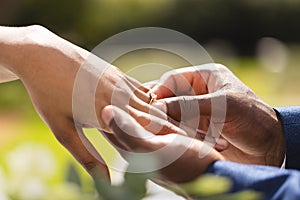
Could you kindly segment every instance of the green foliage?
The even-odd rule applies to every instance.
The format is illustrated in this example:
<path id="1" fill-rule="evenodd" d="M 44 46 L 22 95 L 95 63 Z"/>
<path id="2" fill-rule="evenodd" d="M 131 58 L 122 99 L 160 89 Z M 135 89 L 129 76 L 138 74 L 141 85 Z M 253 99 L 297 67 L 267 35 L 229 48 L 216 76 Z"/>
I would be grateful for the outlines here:
<path id="1" fill-rule="evenodd" d="M 179 188 L 181 189 L 177 192 L 183 191 L 191 195 L 196 196 L 207 196 L 221 194 L 226 192 L 230 190 L 231 186 L 231 182 L 228 179 L 221 177 L 214 176 L 214 175 L 207 174 L 200 177 L 194 181 L 190 183 L 180 184 Z"/>
<path id="2" fill-rule="evenodd" d="M 236 193 L 229 193 L 232 185 L 230 180 L 224 177 L 221 177 L 210 174 L 206 174 L 189 183 L 181 184 L 175 184 L 159 180 L 160 183 L 170 190 L 188 199 L 200 200 L 209 200 L 213 199 L 216 200 L 220 199 L 231 200 L 243 199 L 250 200 L 258 200 L 262 197 L 259 193 L 252 191 L 243 191 Z M 151 197 L 147 192 L 146 185 L 146 181 L 149 179 L 160 180 L 154 172 L 148 173 L 132 173 L 126 172 L 124 178 L 124 182 L 119 185 L 112 185 L 107 181 L 103 177 L 101 174 L 97 174 L 94 176 L 95 186 L 97 191 L 99 195 L 99 199 L 120 200 L 118 199 L 127 200 L 139 200 L 145 197 Z M 157 166 L 157 163 L 155 157 L 150 157 L 145 160 L 145 157 L 138 157 L 132 158 L 128 158 L 129 165 L 128 170 L 133 170 L 133 165 L 138 165 L 144 169 L 154 169 L 153 167 Z M 152 166 L 149 168 L 145 168 L 144 163 L 150 164 Z"/>
<path id="3" fill-rule="evenodd" d="M 103 178 L 101 174 L 97 174 L 94 178 L 96 188 L 99 194 L 100 199 L 107 199 L 116 200 L 120 199 L 129 200 L 139 200 L 147 196 L 146 181 L 150 178 L 154 178 L 156 174 L 150 173 L 132 173 L 126 172 L 124 176 L 124 182 L 119 185 L 112 185 Z M 136 158 L 128 158 L 129 164 L 128 170 L 134 171 L 134 169 L 147 169 L 152 170 L 156 165 L 156 161 L 154 157 L 148 156 L 146 159 L 145 156 L 143 156 Z"/>
<path id="4" fill-rule="evenodd" d="M 257 200 L 262 199 L 263 195 L 260 193 L 249 190 L 245 190 L 237 193 L 222 195 L 218 195 L 207 197 L 204 199 L 209 200 Z M 201 197 L 200 197 L 196 199 L 198 200 L 202 200 L 203 198 Z"/>
<path id="5" fill-rule="evenodd" d="M 300 17 L 300 2 L 293 0 L 280 1 L 272 0 L 267 0 L 263 1 L 259 0 L 227 0 L 225 4 L 223 0 L 138 0 L 63 0 L 65 1 L 57 0 L 46 1 L 36 0 L 11 0 L 1 4 L 0 10 L 0 24 L 17 25 L 40 24 L 76 43 L 87 48 L 92 48 L 108 37 L 122 31 L 138 27 L 152 26 L 156 26 L 174 29 L 184 33 L 203 43 L 215 38 L 222 38 L 231 42 L 242 52 L 247 53 L 253 53 L 255 49 L 255 43 L 259 38 L 267 36 L 272 36 L 284 41 L 299 42 L 300 29 L 295 28 L 298 24 Z"/>
<path id="6" fill-rule="evenodd" d="M 181 184 L 175 184 L 167 187 L 176 193 L 189 199 L 200 200 L 241 200 L 239 199 L 248 200 L 257 200 L 262 199 L 262 195 L 257 192 L 249 190 L 245 190 L 240 192 L 234 193 L 227 193 L 230 191 L 232 184 L 230 180 L 224 177 L 221 177 L 209 174 L 206 174 L 189 183 Z"/>
<path id="7" fill-rule="evenodd" d="M 192 184 L 176 185 L 169 186 L 168 188 L 188 199 L 200 200 L 241 200 L 239 199 L 248 200 L 258 200 L 262 198 L 261 194 L 253 191 L 247 190 L 236 193 L 226 193 L 230 190 L 231 184 L 228 179 L 222 177 L 218 177 L 211 175 L 205 175 L 199 178 L 198 178 L 197 182 Z M 118 186 L 111 186 L 101 175 L 95 176 L 95 185 L 97 190 L 99 194 L 99 198 L 101 199 L 120 200 L 118 199 L 127 200 L 139 200 L 147 196 L 145 184 L 147 179 L 149 178 L 149 174 L 136 174 L 126 173 L 124 183 Z"/>
<path id="8" fill-rule="evenodd" d="M 115 200 L 121 199 L 128 200 L 139 200 L 146 196 L 146 182 L 149 177 L 148 175 L 144 174 L 138 174 L 126 173 L 125 178 L 123 184 L 117 186 L 113 186 L 108 182 L 100 175 L 95 176 L 94 181 L 95 179 L 95 186 L 98 192 L 99 196 L 100 199 L 104 199 L 104 200 L 108 199 Z"/>
<path id="9" fill-rule="evenodd" d="M 66 165 L 68 165 L 67 170 L 66 176 L 66 180 L 68 183 L 72 183 L 76 185 L 80 188 L 82 188 L 82 184 L 80 176 L 76 169 L 76 168 L 73 163 L 70 162 Z"/>
<path id="10" fill-rule="evenodd" d="M 125 176 L 125 180 L 126 180 L 124 184 L 124 188 L 125 188 L 135 194 L 139 197 L 139 199 L 144 196 L 145 196 L 146 192 L 146 189 L 145 184 L 147 179 L 150 178 L 150 175 L 146 174 L 128 173 L 126 173 Z"/>
<path id="11" fill-rule="evenodd" d="M 27 93 L 22 84 L 21 81 L 12 81 L 14 82 L 4 83 L 0 84 L 0 111 L 5 112 L 10 111 L 17 111 L 21 113 L 22 112 L 32 112 L 32 105 L 30 101 L 29 100 Z"/>

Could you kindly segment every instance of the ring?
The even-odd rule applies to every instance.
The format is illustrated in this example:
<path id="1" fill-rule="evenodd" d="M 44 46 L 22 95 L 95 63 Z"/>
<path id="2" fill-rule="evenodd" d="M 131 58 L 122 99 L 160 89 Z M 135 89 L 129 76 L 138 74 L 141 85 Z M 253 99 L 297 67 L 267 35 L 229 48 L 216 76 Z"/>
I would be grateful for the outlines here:
<path id="1" fill-rule="evenodd" d="M 150 100 L 149 102 L 150 106 L 155 100 L 156 102 L 157 96 L 157 95 L 153 93 L 149 93 Z"/>

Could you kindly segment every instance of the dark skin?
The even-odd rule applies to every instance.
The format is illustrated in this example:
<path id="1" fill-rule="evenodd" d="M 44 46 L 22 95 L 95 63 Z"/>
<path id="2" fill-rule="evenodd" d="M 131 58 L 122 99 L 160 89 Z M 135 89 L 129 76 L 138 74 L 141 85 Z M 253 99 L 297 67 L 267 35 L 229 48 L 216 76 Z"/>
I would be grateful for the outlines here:
<path id="1" fill-rule="evenodd" d="M 145 129 L 139 122 L 135 120 L 132 116 L 145 116 L 141 112 L 131 107 L 126 107 L 130 115 L 117 107 L 111 106 L 106 106 L 102 112 L 102 116 L 104 120 L 113 131 L 117 140 L 127 151 L 136 152 L 153 152 L 168 146 L 163 152 L 156 154 L 161 162 L 167 159 L 175 153 L 182 150 L 183 154 L 168 165 L 157 170 L 162 180 L 176 182 L 178 183 L 191 181 L 203 174 L 212 163 L 218 160 L 227 160 L 242 163 L 280 166 L 283 162 L 285 151 L 285 143 L 281 124 L 275 112 L 272 108 L 257 97 L 253 92 L 231 73 L 226 67 L 219 65 L 214 69 L 218 70 L 217 73 L 208 66 L 204 66 L 193 68 L 186 68 L 171 73 L 164 76 L 161 82 L 150 91 L 158 95 L 159 100 L 153 105 L 162 110 L 180 123 L 182 112 L 193 112 L 196 108 L 201 110 L 201 116 L 197 127 L 204 133 L 208 130 L 207 122 L 219 123 L 224 122 L 221 138 L 228 143 L 218 150 L 207 147 L 210 149 L 204 157 L 199 157 L 199 153 L 207 146 L 205 142 L 191 137 L 185 130 L 181 130 L 182 134 L 177 135 L 179 131 L 165 135 L 157 135 L 155 130 L 149 128 Z M 226 106 L 227 110 L 224 120 L 217 114 L 212 116 L 211 107 L 213 100 L 223 99 L 223 95 L 226 95 Z M 163 124 L 162 121 L 167 119 L 156 118 L 152 118 L 152 123 L 157 124 Z M 196 103 L 197 101 L 197 107 L 190 107 Z M 188 120 L 181 123 L 189 124 Z M 179 109 L 181 105 L 186 109 Z M 185 94 L 189 95 L 188 97 L 182 96 Z M 191 95 L 191 86 L 193 90 Z"/>
<path id="2" fill-rule="evenodd" d="M 229 143 L 224 149 L 220 149 L 222 155 L 229 160 L 241 163 L 280 166 L 283 162 L 285 151 L 285 141 L 281 123 L 274 110 L 257 96 L 231 72 L 225 66 L 214 64 L 202 65 L 204 66 L 186 68 L 164 75 L 159 84 L 150 91 L 158 95 L 159 100 L 156 106 L 164 111 L 173 118 L 179 120 L 183 114 L 181 111 L 190 112 L 190 110 L 199 109 L 200 116 L 198 128 L 203 132 L 207 132 L 209 123 L 218 124 L 224 122 L 221 137 Z M 226 106 L 226 114 L 224 119 L 218 116 L 218 111 L 221 112 L 224 105 Z M 212 111 L 212 102 L 216 102 L 213 107 L 217 111 L 213 116 Z M 224 98 L 226 99 L 226 104 L 221 103 Z M 190 106 L 193 102 L 195 106 Z"/>

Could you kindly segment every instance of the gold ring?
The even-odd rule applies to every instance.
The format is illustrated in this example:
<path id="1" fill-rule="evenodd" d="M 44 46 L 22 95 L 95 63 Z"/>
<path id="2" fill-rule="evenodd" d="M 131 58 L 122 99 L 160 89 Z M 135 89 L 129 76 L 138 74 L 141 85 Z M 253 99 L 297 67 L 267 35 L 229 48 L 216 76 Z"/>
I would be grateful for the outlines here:
<path id="1" fill-rule="evenodd" d="M 157 96 L 157 95 L 153 93 L 149 93 L 150 100 L 149 102 L 150 106 L 155 100 L 156 102 Z"/>

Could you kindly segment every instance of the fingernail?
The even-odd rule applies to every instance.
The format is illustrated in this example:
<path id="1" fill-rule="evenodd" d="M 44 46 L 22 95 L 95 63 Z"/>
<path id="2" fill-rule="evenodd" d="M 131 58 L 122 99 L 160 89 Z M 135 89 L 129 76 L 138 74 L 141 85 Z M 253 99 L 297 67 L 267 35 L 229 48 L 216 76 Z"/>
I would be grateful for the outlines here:
<path id="1" fill-rule="evenodd" d="M 151 105 L 160 110 L 164 112 L 165 114 L 167 112 L 167 108 L 165 102 L 161 101 L 156 101 L 151 104 Z"/>
<path id="2" fill-rule="evenodd" d="M 110 122 L 114 116 L 114 112 L 112 107 L 110 106 L 108 106 L 104 108 L 102 112 L 102 118 L 103 120 L 106 124 L 107 125 L 111 124 L 110 123 Z"/>
<path id="3" fill-rule="evenodd" d="M 227 149 L 229 144 L 228 141 L 224 140 L 226 139 L 219 138 L 217 141 L 217 144 L 221 146 L 222 148 Z"/>

